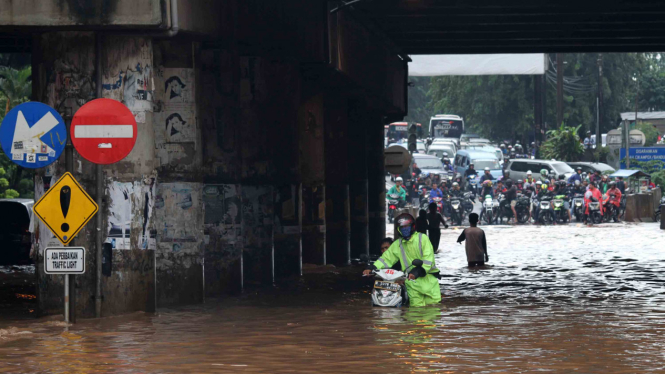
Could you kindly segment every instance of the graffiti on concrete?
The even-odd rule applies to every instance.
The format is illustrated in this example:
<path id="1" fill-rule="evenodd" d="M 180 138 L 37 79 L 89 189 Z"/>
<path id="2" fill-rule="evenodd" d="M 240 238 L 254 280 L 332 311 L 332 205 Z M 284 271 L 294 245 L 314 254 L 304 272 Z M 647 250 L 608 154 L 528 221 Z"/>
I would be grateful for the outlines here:
<path id="1" fill-rule="evenodd" d="M 155 203 L 155 178 L 150 178 L 145 181 L 126 183 L 114 181 L 109 181 L 107 191 L 109 198 L 109 210 L 108 227 L 106 243 L 110 243 L 113 249 L 121 249 L 126 250 L 134 248 L 155 250 L 156 246 L 155 237 L 157 232 L 154 228 L 153 211 Z"/>
<path id="2" fill-rule="evenodd" d="M 153 111 L 154 82 L 152 70 L 151 66 L 147 64 L 142 64 L 142 62 L 136 62 L 135 66 L 118 71 L 115 76 L 115 81 L 104 83 L 101 88 L 106 91 L 103 96 L 123 102 L 136 116 L 138 112 Z"/>

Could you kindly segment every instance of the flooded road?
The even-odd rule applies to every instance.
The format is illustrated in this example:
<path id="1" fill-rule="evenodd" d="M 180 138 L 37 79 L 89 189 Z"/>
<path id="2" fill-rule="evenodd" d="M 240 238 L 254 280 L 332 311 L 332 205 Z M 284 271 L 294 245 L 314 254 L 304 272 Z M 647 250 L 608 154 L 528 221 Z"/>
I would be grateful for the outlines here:
<path id="1" fill-rule="evenodd" d="M 407 309 L 381 309 L 369 307 L 368 282 L 356 277 L 363 287 L 352 291 L 345 287 L 304 292 L 296 297 L 281 288 L 269 294 L 208 301 L 203 305 L 159 310 L 156 315 L 138 313 L 126 316 L 83 321 L 69 328 L 53 319 L 32 321 L 0 321 L 0 373 L 241 373 L 245 372 L 398 373 L 423 372 L 478 373 L 632 373 L 665 372 L 665 233 L 654 224 L 621 224 L 590 228 L 574 226 L 548 227 L 482 227 L 487 233 L 491 266 L 478 270 L 467 270 L 463 247 L 454 243 L 460 230 L 443 230 L 437 264 L 444 274 L 441 284 L 444 296 L 441 306 Z"/>

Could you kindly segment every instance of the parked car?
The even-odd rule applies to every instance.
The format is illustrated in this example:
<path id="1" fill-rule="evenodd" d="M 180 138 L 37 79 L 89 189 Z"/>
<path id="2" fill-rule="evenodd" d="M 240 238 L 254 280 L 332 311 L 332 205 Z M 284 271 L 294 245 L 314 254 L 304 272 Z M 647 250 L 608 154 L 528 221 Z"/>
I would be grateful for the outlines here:
<path id="1" fill-rule="evenodd" d="M 0 199 L 0 231 L 0 264 L 22 264 L 31 262 L 30 256 L 31 240 L 30 224 L 32 216 L 33 199 Z"/>
<path id="2" fill-rule="evenodd" d="M 455 171 L 463 176 L 471 163 L 475 164 L 474 167 L 478 172 L 478 176 L 482 175 L 484 168 L 489 167 L 492 175 L 497 179 L 502 176 L 502 169 L 498 158 L 495 153 L 472 150 L 459 150 L 457 153 L 453 162 L 453 166 Z M 466 181 L 463 177 L 462 181 L 463 185 Z"/>
<path id="3" fill-rule="evenodd" d="M 435 156 L 428 155 L 422 154 L 413 154 L 413 162 L 416 163 L 423 173 L 437 174 L 442 175 L 447 175 L 447 173 L 444 169 L 441 159 Z"/>
<path id="4" fill-rule="evenodd" d="M 582 167 L 582 172 L 585 172 L 589 174 L 593 174 L 597 170 L 601 172 L 601 174 L 610 174 L 615 172 L 616 170 L 609 165 L 603 163 L 581 162 L 570 162 L 566 163 L 574 169 L 578 167 Z"/>
<path id="5" fill-rule="evenodd" d="M 533 177 L 537 179 L 541 177 L 540 172 L 543 169 L 548 170 L 548 174 L 553 172 L 557 177 L 562 174 L 563 174 L 567 180 L 575 171 L 566 163 L 559 161 L 532 159 L 512 159 L 506 170 L 510 171 L 510 178 L 513 180 L 526 179 L 527 171 L 532 171 Z"/>

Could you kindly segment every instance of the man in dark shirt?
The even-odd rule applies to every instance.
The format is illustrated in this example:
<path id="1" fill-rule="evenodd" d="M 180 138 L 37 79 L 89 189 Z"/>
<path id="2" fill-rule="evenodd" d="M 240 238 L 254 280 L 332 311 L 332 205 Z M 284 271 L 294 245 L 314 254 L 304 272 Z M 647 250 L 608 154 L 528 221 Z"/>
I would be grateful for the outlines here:
<path id="1" fill-rule="evenodd" d="M 457 241 L 460 245 L 462 241 L 466 241 L 465 247 L 466 251 L 468 267 L 484 266 L 485 262 L 489 261 L 489 257 L 487 251 L 487 246 L 485 234 L 483 230 L 478 228 L 477 224 L 479 220 L 479 216 L 475 213 L 471 213 L 469 216 L 470 227 L 465 229 L 458 238 Z"/>
<path id="2" fill-rule="evenodd" d="M 505 182 L 507 189 L 504 195 L 505 197 L 505 204 L 510 204 L 511 209 L 513 213 L 513 223 L 517 222 L 516 218 L 517 216 L 515 208 L 516 204 L 517 192 L 517 188 L 509 178 Z"/>
<path id="3" fill-rule="evenodd" d="M 622 195 L 624 195 L 625 194 L 626 186 L 622 176 L 617 178 L 618 179 L 616 183 L 616 187 L 620 190 Z"/>
<path id="4" fill-rule="evenodd" d="M 464 177 L 466 178 L 472 175 L 478 175 L 478 172 L 476 171 L 473 163 L 471 163 L 470 162 L 469 167 L 465 172 L 465 173 Z"/>

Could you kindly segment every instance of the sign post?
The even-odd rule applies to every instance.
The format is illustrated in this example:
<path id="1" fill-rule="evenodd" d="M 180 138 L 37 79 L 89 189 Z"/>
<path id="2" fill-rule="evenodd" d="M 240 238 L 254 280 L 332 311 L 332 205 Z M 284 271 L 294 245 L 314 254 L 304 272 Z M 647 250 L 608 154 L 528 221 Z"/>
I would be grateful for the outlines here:
<path id="1" fill-rule="evenodd" d="M 33 205 L 33 212 L 51 231 L 64 245 L 68 245 L 85 225 L 98 211 L 98 206 L 83 189 L 68 171 Z M 70 278 L 70 274 L 80 274 L 75 272 L 65 272 L 65 276 L 64 299 L 65 297 L 64 308 L 65 322 L 70 322 Z M 47 257 L 45 254 L 45 262 Z M 75 322 L 75 318 L 71 319 Z"/>

